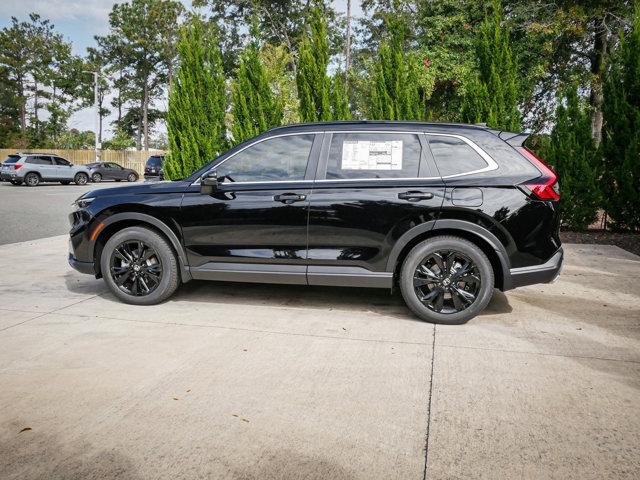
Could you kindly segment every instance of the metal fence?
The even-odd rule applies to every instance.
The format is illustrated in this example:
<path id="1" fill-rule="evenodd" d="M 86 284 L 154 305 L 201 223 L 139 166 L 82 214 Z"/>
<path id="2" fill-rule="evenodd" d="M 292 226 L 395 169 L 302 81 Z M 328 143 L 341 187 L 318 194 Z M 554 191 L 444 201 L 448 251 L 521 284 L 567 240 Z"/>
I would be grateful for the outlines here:
<path id="1" fill-rule="evenodd" d="M 166 153 L 160 150 L 138 151 L 110 150 L 101 150 L 100 161 L 113 162 L 120 164 L 123 167 L 135 169 L 141 175 L 144 171 L 145 163 L 149 156 L 154 155 L 162 155 Z M 70 150 L 48 149 L 30 149 L 28 150 L 21 150 L 22 153 L 48 153 L 56 155 L 66 159 L 74 164 L 85 164 L 95 162 L 95 150 Z M 18 151 L 14 149 L 0 149 L 0 162 L 4 161 L 9 154 L 14 154 Z"/>

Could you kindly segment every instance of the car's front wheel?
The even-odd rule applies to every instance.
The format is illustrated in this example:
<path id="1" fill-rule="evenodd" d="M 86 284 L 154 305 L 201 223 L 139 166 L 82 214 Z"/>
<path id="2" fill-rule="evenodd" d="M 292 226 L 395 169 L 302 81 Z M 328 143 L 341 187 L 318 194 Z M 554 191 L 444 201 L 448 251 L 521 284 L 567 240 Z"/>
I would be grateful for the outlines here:
<path id="1" fill-rule="evenodd" d="M 89 178 L 87 174 L 80 172 L 82 173 L 77 173 L 74 178 L 74 183 L 79 186 L 87 184 Z"/>
<path id="2" fill-rule="evenodd" d="M 494 276 L 491 264 L 484 252 L 473 243 L 455 236 L 441 236 L 426 240 L 418 244 L 409 252 L 402 265 L 400 276 L 400 286 L 403 297 L 408 307 L 420 318 L 428 322 L 446 324 L 460 324 L 466 322 L 481 312 L 487 305 L 492 297 L 494 285 Z"/>
<path id="3" fill-rule="evenodd" d="M 136 182 L 138 178 L 136 174 L 132 173 L 130 173 L 127 178 L 128 182 Z"/>
<path id="4" fill-rule="evenodd" d="M 179 285 L 179 275 L 177 258 L 172 248 L 166 239 L 154 231 L 143 227 L 129 227 L 114 234 L 107 242 L 102 252 L 100 264 L 103 277 L 107 285 L 115 296 L 123 302 L 138 305 L 150 305 L 159 303 L 165 300 L 173 294 Z"/>
<path id="5" fill-rule="evenodd" d="M 92 176 L 92 181 L 95 183 L 100 183 L 102 180 L 102 175 L 99 173 L 94 173 Z"/>

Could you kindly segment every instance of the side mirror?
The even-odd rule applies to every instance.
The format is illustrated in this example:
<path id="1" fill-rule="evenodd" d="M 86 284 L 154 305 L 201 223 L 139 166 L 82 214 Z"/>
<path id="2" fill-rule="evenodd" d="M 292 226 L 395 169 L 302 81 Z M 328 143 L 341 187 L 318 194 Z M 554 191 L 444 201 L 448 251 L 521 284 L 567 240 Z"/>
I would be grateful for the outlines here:
<path id="1" fill-rule="evenodd" d="M 201 180 L 201 194 L 209 195 L 213 193 L 213 192 L 217 190 L 219 184 L 217 170 L 213 169 L 202 175 Z"/>

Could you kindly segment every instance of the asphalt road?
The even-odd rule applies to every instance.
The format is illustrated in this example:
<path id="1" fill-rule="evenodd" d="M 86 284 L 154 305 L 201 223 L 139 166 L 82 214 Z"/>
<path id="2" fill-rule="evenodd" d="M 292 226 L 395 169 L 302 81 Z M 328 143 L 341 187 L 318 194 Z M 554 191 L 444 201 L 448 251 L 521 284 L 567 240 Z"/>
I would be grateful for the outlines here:
<path id="1" fill-rule="evenodd" d="M 72 211 L 71 203 L 82 194 L 92 190 L 120 186 L 128 183 L 105 182 L 98 184 L 89 184 L 85 186 L 65 185 L 51 183 L 43 184 L 37 187 L 14 186 L 7 182 L 0 182 L 0 245 L 48 237 L 68 233 L 69 229 L 68 214 Z"/>
<path id="2" fill-rule="evenodd" d="M 73 271 L 67 264 L 67 237 L 60 236 L 0 247 L 0 402 L 0 476 L 4 480 L 45 479 L 252 479 L 363 480 L 528 479 L 591 480 L 640 478 L 640 258 L 612 246 L 566 245 L 565 269 L 557 284 L 528 287 L 494 295 L 486 311 L 463 326 L 436 326 L 416 320 L 398 297 L 379 290 L 201 282 L 189 282 L 161 306 L 137 307 L 117 302 L 101 280 Z"/>

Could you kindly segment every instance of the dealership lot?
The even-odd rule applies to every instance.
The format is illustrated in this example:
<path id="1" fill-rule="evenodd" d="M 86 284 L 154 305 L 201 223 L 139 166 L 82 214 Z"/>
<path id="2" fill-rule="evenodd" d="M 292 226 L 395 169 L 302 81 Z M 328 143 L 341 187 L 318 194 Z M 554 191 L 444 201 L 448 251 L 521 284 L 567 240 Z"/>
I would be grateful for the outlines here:
<path id="1" fill-rule="evenodd" d="M 464 326 L 435 326 L 414 320 L 399 298 L 377 290 L 191 282 L 167 303 L 151 307 L 134 307 L 116 302 L 100 281 L 74 271 L 66 264 L 66 218 L 71 200 L 95 186 L 19 188 L 1 185 L 4 244 L 21 222 L 47 227 L 45 235 L 31 230 L 17 234 L 39 239 L 0 246 L 0 467 L 3 478 L 314 478 L 330 479 L 558 478 L 567 479 L 638 478 L 640 474 L 640 258 L 613 246 L 567 245 L 565 269 L 559 282 L 495 294 L 486 312 Z M 15 201 L 22 207 L 22 217 L 4 217 Z"/>

